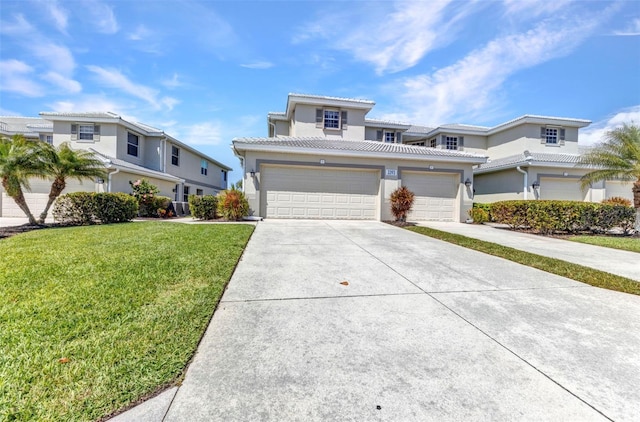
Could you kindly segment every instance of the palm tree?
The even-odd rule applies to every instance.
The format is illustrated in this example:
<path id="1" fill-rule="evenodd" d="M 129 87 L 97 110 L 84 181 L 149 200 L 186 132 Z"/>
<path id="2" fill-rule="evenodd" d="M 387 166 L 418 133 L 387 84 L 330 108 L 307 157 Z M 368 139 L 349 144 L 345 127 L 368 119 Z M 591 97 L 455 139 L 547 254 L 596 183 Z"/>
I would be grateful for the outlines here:
<path id="1" fill-rule="evenodd" d="M 598 167 L 598 169 L 585 174 L 581 179 L 583 189 L 591 183 L 614 179 L 633 182 L 632 190 L 636 212 L 635 227 L 636 233 L 640 233 L 640 126 L 626 123 L 620 127 L 606 133 L 604 140 L 598 144 L 591 150 L 582 156 L 581 163 Z"/>
<path id="2" fill-rule="evenodd" d="M 12 139 L 4 138 L 0 139 L 0 176 L 4 190 L 16 203 L 23 212 L 27 215 L 30 224 L 36 225 L 37 221 L 32 214 L 25 199 L 23 189 L 30 190 L 29 181 L 30 176 L 43 177 L 45 173 L 44 165 L 41 159 L 42 142 L 27 141 L 22 135 L 14 135 Z"/>
<path id="3" fill-rule="evenodd" d="M 82 150 L 72 150 L 67 142 L 56 148 L 48 145 L 44 149 L 43 159 L 47 176 L 54 179 L 51 187 L 47 204 L 38 221 L 40 225 L 43 224 L 50 208 L 53 203 L 61 194 L 65 188 L 67 178 L 74 178 L 81 182 L 84 179 L 102 178 L 106 177 L 106 170 L 104 164 L 101 160 L 95 158 L 91 152 Z"/>

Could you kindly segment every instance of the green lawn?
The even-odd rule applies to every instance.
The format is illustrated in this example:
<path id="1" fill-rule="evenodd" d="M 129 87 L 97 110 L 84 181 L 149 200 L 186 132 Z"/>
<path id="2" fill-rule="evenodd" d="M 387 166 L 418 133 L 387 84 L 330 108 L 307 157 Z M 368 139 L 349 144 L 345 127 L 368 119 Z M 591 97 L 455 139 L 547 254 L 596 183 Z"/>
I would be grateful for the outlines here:
<path id="1" fill-rule="evenodd" d="M 95 420 L 176 381 L 194 352 L 253 229 L 250 225 L 192 225 L 156 222 L 39 230 L 0 240 L 0 421 L 11 420 L 70 421 Z"/>
<path id="2" fill-rule="evenodd" d="M 640 238 L 601 236 L 572 236 L 567 239 L 572 241 L 617 249 L 640 253 Z"/>
<path id="3" fill-rule="evenodd" d="M 640 283 L 630 279 L 576 264 L 523 251 L 497 244 L 425 227 L 414 227 L 407 227 L 407 229 L 421 234 L 492 255 L 500 257 L 531 267 L 598 287 L 634 294 L 640 295 Z"/>

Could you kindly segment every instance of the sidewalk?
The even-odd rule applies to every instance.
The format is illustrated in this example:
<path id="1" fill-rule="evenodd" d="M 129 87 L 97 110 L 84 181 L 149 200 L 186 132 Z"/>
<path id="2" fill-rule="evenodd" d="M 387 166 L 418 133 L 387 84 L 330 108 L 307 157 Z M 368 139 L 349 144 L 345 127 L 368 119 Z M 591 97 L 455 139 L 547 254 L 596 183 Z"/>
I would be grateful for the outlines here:
<path id="1" fill-rule="evenodd" d="M 632 252 L 574 242 L 532 234 L 527 234 L 490 226 L 448 222 L 420 222 L 418 225 L 486 241 L 548 257 L 555 258 L 636 280 L 640 282 L 640 254 Z"/>

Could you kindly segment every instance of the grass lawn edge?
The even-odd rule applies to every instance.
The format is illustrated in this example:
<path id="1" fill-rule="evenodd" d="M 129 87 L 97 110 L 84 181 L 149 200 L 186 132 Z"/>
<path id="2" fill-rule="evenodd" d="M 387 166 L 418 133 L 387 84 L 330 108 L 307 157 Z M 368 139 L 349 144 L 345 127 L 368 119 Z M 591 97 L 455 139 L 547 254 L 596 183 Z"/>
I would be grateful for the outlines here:
<path id="1" fill-rule="evenodd" d="M 513 248 L 457 234 L 450 233 L 422 226 L 411 226 L 404 229 L 467 248 L 499 257 L 557 275 L 575 280 L 592 286 L 631 294 L 640 295 L 640 282 L 624 277 L 554 258 L 547 257 Z"/>

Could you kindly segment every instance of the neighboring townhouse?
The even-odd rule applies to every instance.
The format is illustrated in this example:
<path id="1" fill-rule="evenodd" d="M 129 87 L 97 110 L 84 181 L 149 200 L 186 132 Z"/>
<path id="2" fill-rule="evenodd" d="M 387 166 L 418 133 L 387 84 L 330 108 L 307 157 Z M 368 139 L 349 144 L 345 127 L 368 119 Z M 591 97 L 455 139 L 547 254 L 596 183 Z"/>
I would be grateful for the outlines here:
<path id="1" fill-rule="evenodd" d="M 490 202 L 509 199 L 560 199 L 598 202 L 613 195 L 631 198 L 631 185 L 610 180 L 581 190 L 579 179 L 590 169 L 579 165 L 578 131 L 590 124 L 589 120 L 526 115 L 493 127 L 453 124 L 431 127 L 367 118 L 375 103 L 367 100 L 289 93 L 285 112 L 268 112 L 268 138 L 235 138 L 232 145 L 243 166 L 245 192 L 254 214 L 272 218 L 344 218 L 385 220 L 391 218 L 388 197 L 395 188 L 404 184 L 417 194 L 411 220 L 464 221 L 473 202 Z"/>
<path id="2" fill-rule="evenodd" d="M 366 119 L 366 115 L 376 103 L 366 100 L 296 94 L 289 94 L 286 111 L 268 114 L 268 138 L 237 138 L 233 140 L 233 150 L 242 162 L 244 188 L 253 214 L 269 218 L 308 218 L 392 220 L 389 199 L 391 192 L 403 184 L 417 194 L 410 219 L 418 220 L 464 221 L 472 204 L 473 166 L 487 162 L 484 155 L 471 152 L 428 148 L 402 144 L 402 134 L 412 126 L 394 122 Z"/>
<path id="3" fill-rule="evenodd" d="M 68 141 L 73 149 L 84 149 L 92 152 L 105 163 L 108 173 L 107 179 L 77 181 L 70 179 L 64 193 L 76 191 L 115 192 L 131 193 L 130 182 L 145 178 L 158 187 L 160 195 L 167 196 L 175 201 L 177 210 L 185 209 L 184 204 L 190 194 L 203 195 L 214 194 L 227 188 L 227 176 L 231 168 L 221 163 L 172 137 L 161 130 L 144 124 L 127 121 L 120 116 L 111 112 L 79 113 L 41 112 L 41 119 L 31 118 L 0 118 L 9 128 L 11 119 L 22 119 L 29 122 L 23 126 L 31 131 L 27 133 L 15 125 L 11 127 L 31 139 L 42 139 L 56 146 Z M 26 195 L 29 205 L 33 212 L 38 213 L 44 208 L 51 182 L 32 180 L 31 192 Z M 23 216 L 12 200 L 2 193 L 1 216 Z M 7 137 L 12 134 L 3 132 Z"/>

